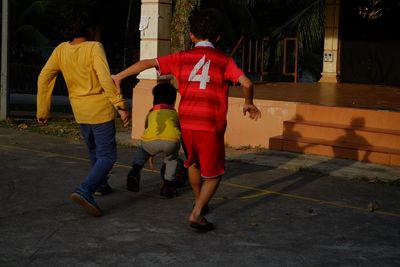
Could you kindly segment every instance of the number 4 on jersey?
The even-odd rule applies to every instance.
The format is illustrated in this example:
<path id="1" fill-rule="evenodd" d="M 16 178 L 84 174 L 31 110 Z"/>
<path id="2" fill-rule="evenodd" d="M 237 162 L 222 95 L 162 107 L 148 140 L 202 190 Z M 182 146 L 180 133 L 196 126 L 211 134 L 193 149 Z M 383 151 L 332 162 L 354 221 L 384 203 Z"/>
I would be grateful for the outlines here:
<path id="1" fill-rule="evenodd" d="M 208 75 L 210 63 L 211 63 L 211 59 L 206 62 L 205 61 L 205 54 L 196 64 L 190 74 L 188 81 L 193 81 L 200 82 L 200 84 L 199 88 L 204 90 L 205 88 L 206 90 L 207 83 L 210 82 L 210 76 Z M 201 74 L 197 74 L 201 68 L 202 68 Z"/>

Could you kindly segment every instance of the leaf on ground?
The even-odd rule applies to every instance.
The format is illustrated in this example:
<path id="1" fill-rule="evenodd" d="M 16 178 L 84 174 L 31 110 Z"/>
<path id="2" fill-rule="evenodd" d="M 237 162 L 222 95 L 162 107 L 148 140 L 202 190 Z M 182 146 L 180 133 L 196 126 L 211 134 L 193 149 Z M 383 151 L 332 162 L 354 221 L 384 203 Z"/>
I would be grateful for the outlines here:
<path id="1" fill-rule="evenodd" d="M 374 211 L 379 209 L 379 206 L 377 202 L 373 201 L 371 201 L 368 205 L 368 209 L 370 212 L 374 212 Z"/>
<path id="2" fill-rule="evenodd" d="M 28 127 L 29 126 L 25 123 L 22 123 L 18 125 L 18 129 L 27 129 Z"/>
<path id="3" fill-rule="evenodd" d="M 379 181 L 376 177 L 374 178 L 369 178 L 368 181 L 370 183 L 377 183 Z"/>

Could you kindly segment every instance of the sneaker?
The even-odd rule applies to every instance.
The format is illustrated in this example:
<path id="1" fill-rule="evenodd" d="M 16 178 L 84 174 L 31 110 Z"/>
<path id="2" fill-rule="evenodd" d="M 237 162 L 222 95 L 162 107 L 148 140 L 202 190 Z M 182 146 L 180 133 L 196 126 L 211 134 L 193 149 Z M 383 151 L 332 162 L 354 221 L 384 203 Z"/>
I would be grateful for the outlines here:
<path id="1" fill-rule="evenodd" d="M 163 185 L 160 190 L 160 196 L 163 196 L 169 198 L 173 198 L 173 197 L 178 195 L 178 192 L 176 188 L 175 183 L 170 181 L 164 180 Z"/>
<path id="2" fill-rule="evenodd" d="M 131 170 L 128 175 L 126 184 L 127 190 L 134 192 L 139 192 L 140 188 L 140 175 L 135 175 L 133 172 L 133 170 Z"/>
<path id="3" fill-rule="evenodd" d="M 96 196 L 104 196 L 112 192 L 112 189 L 110 185 L 106 182 L 106 183 L 99 186 L 96 190 L 94 194 Z"/>
<path id="4" fill-rule="evenodd" d="M 85 192 L 80 188 L 78 188 L 75 192 L 70 195 L 70 199 L 84 208 L 87 213 L 95 217 L 100 217 L 102 214 L 101 210 L 98 206 L 94 198 L 89 194 Z"/>

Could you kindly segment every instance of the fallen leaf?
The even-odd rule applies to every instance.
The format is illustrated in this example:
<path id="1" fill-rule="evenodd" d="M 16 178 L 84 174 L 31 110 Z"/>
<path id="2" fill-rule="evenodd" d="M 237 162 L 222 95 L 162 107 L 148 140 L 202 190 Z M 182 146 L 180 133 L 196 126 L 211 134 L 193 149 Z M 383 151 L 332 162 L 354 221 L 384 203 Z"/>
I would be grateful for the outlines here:
<path id="1" fill-rule="evenodd" d="M 372 178 L 368 179 L 368 182 L 371 183 L 377 183 L 378 181 L 379 180 L 375 177 L 376 178 Z"/>
<path id="2" fill-rule="evenodd" d="M 372 203 L 371 201 L 368 205 L 368 209 L 370 212 L 374 212 L 374 211 L 379 209 L 379 206 L 377 202 L 372 201 Z"/>
<path id="3" fill-rule="evenodd" d="M 29 126 L 25 123 L 22 123 L 18 125 L 18 129 L 27 129 L 28 127 Z"/>

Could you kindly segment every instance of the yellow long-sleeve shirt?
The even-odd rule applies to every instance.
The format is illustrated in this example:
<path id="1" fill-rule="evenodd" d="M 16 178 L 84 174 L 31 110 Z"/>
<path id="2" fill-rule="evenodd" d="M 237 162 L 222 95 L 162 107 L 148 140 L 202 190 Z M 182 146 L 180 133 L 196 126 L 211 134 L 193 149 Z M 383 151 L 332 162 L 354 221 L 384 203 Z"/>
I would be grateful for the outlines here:
<path id="1" fill-rule="evenodd" d="M 47 118 L 50 116 L 51 98 L 57 74 L 61 71 L 67 86 L 71 105 L 75 118 L 78 123 L 89 124 L 95 124 L 107 122 L 115 118 L 115 109 L 125 109 L 125 102 L 119 95 L 111 78 L 109 68 L 103 46 L 98 42 L 86 41 L 79 44 L 72 45 L 68 42 L 64 42 L 56 47 L 43 68 L 38 78 L 37 109 L 37 118 Z"/>

